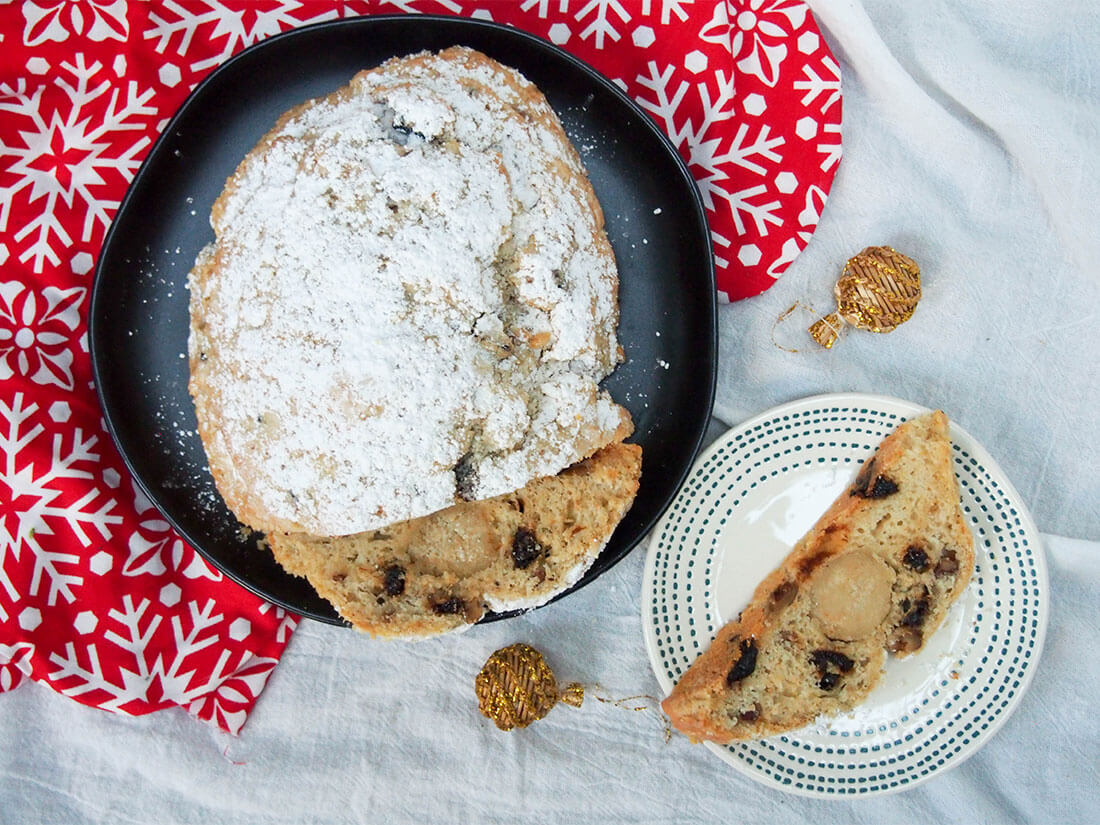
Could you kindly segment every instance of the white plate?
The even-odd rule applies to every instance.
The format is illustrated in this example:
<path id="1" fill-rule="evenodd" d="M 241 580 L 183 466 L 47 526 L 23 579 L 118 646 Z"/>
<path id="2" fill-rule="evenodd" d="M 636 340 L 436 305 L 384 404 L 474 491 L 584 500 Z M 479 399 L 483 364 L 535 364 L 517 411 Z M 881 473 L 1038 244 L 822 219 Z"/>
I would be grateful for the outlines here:
<path id="1" fill-rule="evenodd" d="M 984 744 L 1010 715 L 1028 686 L 1042 648 L 1048 613 L 1047 571 L 1038 532 L 1014 488 L 981 445 L 953 422 L 950 431 L 963 509 L 975 539 L 976 569 L 971 583 L 923 650 L 906 660 L 889 660 L 883 679 L 859 709 L 784 735 L 726 746 L 705 745 L 734 767 L 769 786 L 808 796 L 825 797 L 886 793 L 910 787 L 958 764 Z M 804 399 L 775 408 L 725 433 L 699 458 L 679 494 L 651 535 L 643 583 L 642 620 L 651 664 L 666 694 L 719 630 L 746 605 L 757 583 L 776 566 L 850 481 L 859 465 L 900 422 L 926 409 L 894 398 L 859 394 L 835 394 Z"/>

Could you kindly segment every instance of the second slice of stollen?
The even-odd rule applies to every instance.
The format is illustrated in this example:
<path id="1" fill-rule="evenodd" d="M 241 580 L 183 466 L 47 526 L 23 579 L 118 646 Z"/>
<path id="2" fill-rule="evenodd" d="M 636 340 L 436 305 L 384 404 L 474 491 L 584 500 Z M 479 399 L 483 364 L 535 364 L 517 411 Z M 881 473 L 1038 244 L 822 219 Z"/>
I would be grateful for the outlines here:
<path id="1" fill-rule="evenodd" d="M 802 727 L 821 715 L 849 710 L 866 697 L 880 679 L 886 655 L 906 656 L 918 651 L 941 623 L 950 605 L 967 586 L 974 567 L 973 539 L 961 511 L 945 414 L 937 410 L 904 422 L 884 440 L 843 493 L 792 550 L 780 566 L 761 582 L 739 617 L 722 628 L 710 646 L 686 672 L 662 705 L 674 726 L 694 740 L 729 741 L 765 736 Z"/>

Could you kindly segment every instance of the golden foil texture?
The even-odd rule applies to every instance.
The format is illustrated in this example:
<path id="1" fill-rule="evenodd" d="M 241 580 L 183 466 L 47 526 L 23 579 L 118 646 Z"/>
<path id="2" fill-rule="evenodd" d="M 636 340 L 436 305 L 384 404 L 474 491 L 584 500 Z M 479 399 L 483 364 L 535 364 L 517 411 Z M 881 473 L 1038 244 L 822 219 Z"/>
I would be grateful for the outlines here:
<path id="1" fill-rule="evenodd" d="M 517 643 L 496 651 L 488 659 L 475 680 L 475 691 L 479 701 L 479 711 L 503 730 L 525 727 L 542 718 L 560 701 L 580 708 L 584 694 L 583 686 L 575 683 L 559 689 L 555 676 L 541 653 L 527 644 Z"/>
<path id="2" fill-rule="evenodd" d="M 890 332 L 911 317 L 921 296 L 920 268 L 915 261 L 889 247 L 867 247 L 847 262 L 834 290 L 837 302 L 837 311 L 814 323 L 809 329 L 811 336 L 824 348 L 832 348 L 845 324 L 876 333 Z"/>

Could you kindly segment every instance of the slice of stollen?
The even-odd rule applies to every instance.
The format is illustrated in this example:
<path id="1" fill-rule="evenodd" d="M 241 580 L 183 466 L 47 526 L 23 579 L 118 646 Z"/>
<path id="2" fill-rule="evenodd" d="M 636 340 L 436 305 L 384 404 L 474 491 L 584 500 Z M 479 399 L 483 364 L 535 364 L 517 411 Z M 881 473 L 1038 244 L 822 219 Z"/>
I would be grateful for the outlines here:
<path id="1" fill-rule="evenodd" d="M 637 494 L 641 469 L 641 448 L 635 444 L 614 443 L 554 476 L 536 479 L 518 491 L 486 500 L 459 504 L 427 516 L 390 525 L 382 529 L 344 537 L 322 538 L 296 534 L 269 534 L 266 539 L 276 559 L 289 572 L 307 578 L 319 594 L 334 605 L 339 614 L 358 629 L 381 637 L 423 637 L 463 628 L 480 619 L 486 610 L 502 611 L 536 607 L 577 582 L 605 546 Z"/>
<path id="2" fill-rule="evenodd" d="M 961 510 L 945 414 L 936 411 L 908 420 L 887 437 L 844 492 L 793 549 L 780 566 L 762 581 L 737 619 L 723 627 L 707 650 L 686 672 L 662 706 L 675 726 L 693 739 L 722 742 L 766 736 L 804 726 L 820 715 L 849 710 L 866 697 L 881 677 L 886 653 L 904 657 L 917 651 L 941 623 L 950 605 L 966 587 L 974 566 L 973 540 Z"/>

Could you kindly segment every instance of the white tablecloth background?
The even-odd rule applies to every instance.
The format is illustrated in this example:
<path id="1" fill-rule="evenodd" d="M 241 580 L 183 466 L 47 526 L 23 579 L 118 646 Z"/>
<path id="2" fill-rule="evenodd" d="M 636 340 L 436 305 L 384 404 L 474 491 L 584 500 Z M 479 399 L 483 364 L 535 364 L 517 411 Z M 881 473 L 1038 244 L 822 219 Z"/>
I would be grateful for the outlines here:
<path id="1" fill-rule="evenodd" d="M 174 711 L 133 719 L 90 710 L 33 683 L 0 697 L 0 822 L 222 823 L 303 822 L 851 822 L 1092 822 L 1100 820 L 1100 716 L 1094 708 L 1100 682 L 1100 507 L 1100 347 L 1096 330 L 1100 288 L 1097 196 L 1100 184 L 1100 18 L 1091 0 L 932 2 L 819 0 L 811 3 L 844 69 L 844 160 L 814 241 L 774 288 L 759 298 L 720 308 L 721 360 L 715 434 L 778 403 L 827 391 L 886 393 L 945 410 L 988 449 L 1018 488 L 1042 531 L 1051 576 L 1051 615 L 1046 644 L 1034 681 L 1015 714 L 980 752 L 955 769 L 898 795 L 852 800 L 811 801 L 764 788 L 678 735 L 667 745 L 656 717 L 589 701 L 579 711 L 562 706 L 528 730 L 504 734 L 477 713 L 472 679 L 490 652 L 513 641 L 528 641 L 544 651 L 561 679 L 600 683 L 610 694 L 658 693 L 642 641 L 640 613 L 644 545 L 585 591 L 525 617 L 475 628 L 462 636 L 411 644 L 377 643 L 340 629 L 304 622 L 238 740 Z M 926 293 L 913 320 L 887 337 L 852 332 L 832 351 L 785 352 L 771 341 L 777 316 L 796 301 L 828 311 L 834 279 L 845 259 L 867 244 L 892 244 L 921 262 Z M 810 316 L 795 313 L 774 332 L 780 343 L 792 343 Z"/>

